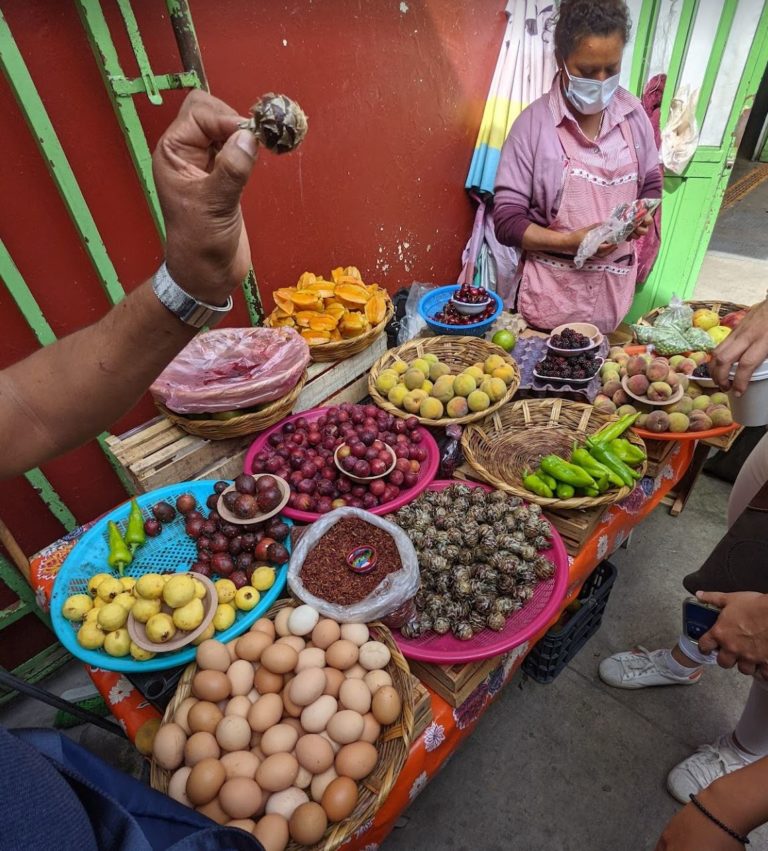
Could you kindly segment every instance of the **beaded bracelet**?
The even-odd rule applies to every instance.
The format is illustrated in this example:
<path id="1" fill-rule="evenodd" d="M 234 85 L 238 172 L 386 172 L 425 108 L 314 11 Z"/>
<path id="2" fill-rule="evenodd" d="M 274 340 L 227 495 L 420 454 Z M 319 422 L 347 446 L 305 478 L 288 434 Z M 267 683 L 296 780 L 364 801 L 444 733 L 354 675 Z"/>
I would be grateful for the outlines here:
<path id="1" fill-rule="evenodd" d="M 697 809 L 721 829 L 733 838 L 745 846 L 750 844 L 749 838 L 741 835 L 723 823 L 709 811 L 704 806 L 692 792 L 689 796 L 691 801 Z"/>

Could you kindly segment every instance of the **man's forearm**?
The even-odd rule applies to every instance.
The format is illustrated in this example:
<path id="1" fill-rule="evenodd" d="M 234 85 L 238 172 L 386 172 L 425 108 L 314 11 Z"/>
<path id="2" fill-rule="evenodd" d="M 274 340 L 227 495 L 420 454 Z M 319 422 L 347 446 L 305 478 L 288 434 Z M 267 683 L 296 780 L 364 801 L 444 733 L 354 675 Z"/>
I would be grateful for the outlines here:
<path id="1" fill-rule="evenodd" d="M 194 336 L 194 329 L 184 324 L 157 300 L 148 281 L 129 295 L 98 322 L 54 343 L 0 373 L 0 479 L 21 473 L 46 459 L 78 446 L 100 433 L 131 408 L 168 363 Z"/>
<path id="2" fill-rule="evenodd" d="M 734 830 L 745 835 L 768 820 L 768 796 L 764 793 L 768 782 L 768 757 L 764 757 L 717 780 L 697 796 L 706 807 L 718 818 Z"/>

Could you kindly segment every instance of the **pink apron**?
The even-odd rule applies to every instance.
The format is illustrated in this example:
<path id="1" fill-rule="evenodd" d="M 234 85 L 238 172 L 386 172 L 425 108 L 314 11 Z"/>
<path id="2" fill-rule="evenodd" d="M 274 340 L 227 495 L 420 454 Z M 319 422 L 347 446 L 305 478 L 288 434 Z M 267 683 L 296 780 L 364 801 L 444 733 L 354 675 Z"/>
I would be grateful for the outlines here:
<path id="1" fill-rule="evenodd" d="M 529 324 L 541 330 L 548 330 L 568 322 L 582 321 L 594 323 L 603 333 L 613 332 L 629 311 L 634 296 L 637 273 L 634 248 L 630 242 L 623 242 L 605 257 L 594 256 L 579 270 L 568 257 L 540 252 L 526 253 L 522 270 L 518 298 L 518 309 Z M 636 201 L 638 194 L 638 160 L 631 132 L 625 120 L 619 126 L 631 154 L 630 161 L 618 166 L 606 162 L 603 156 L 601 166 L 594 146 L 585 162 L 585 148 L 561 125 L 556 129 L 566 157 L 566 173 L 557 215 L 549 227 L 558 231 L 570 231 L 607 220 L 614 207 L 620 203 Z"/>

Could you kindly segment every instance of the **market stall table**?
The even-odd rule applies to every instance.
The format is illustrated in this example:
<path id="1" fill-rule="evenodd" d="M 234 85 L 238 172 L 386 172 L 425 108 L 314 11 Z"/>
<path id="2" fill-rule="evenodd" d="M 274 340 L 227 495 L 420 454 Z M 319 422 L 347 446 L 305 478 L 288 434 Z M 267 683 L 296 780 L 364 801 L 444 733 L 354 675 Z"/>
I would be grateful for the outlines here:
<path id="1" fill-rule="evenodd" d="M 536 642 L 539 636 L 498 659 L 498 664 L 462 704 L 455 708 L 432 691 L 432 721 L 412 745 L 408 759 L 389 798 L 374 818 L 360 829 L 344 849 L 376 849 L 393 828 L 397 819 L 476 725 L 492 701 L 521 665 L 527 653 Z M 655 508 L 686 472 L 691 462 L 695 443 L 678 443 L 654 478 L 645 477 L 629 497 L 606 510 L 570 563 L 569 587 L 563 608 L 573 599 L 586 579 L 600 562 L 621 546 L 635 526 Z M 161 715 L 124 676 L 101 668 L 88 667 L 88 672 L 110 709 L 133 741 L 148 743 Z M 31 574 L 39 604 L 47 609 L 54 580 L 65 558 L 84 531 L 84 527 L 76 530 L 39 553 L 31 560 Z"/>

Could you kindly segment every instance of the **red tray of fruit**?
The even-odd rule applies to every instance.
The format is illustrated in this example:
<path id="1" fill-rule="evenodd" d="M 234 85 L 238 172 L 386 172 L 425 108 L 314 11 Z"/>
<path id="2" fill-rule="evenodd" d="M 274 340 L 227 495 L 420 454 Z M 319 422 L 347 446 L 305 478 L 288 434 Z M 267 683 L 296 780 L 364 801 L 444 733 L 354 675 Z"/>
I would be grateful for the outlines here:
<path id="1" fill-rule="evenodd" d="M 639 427 L 633 426 L 632 430 L 641 437 L 646 440 L 667 441 L 681 441 L 704 440 L 721 436 L 732 432 L 742 427 L 737 422 L 732 424 L 703 431 L 693 432 L 689 431 L 680 433 L 674 432 L 662 432 L 658 433 L 649 431 Z"/>
<path id="2" fill-rule="evenodd" d="M 342 505 L 336 500 L 345 499 L 343 504 L 366 509 L 377 515 L 392 513 L 413 499 L 426 488 L 436 475 L 440 458 L 438 446 L 427 429 L 419 425 L 415 417 L 404 419 L 391 415 L 372 404 L 360 405 L 345 403 L 339 406 L 317 408 L 287 417 L 260 435 L 249 448 L 244 461 L 245 473 L 268 472 L 285 478 L 292 488 L 289 501 L 282 514 L 300 522 L 312 523 L 325 513 Z M 379 440 L 386 445 L 392 445 L 397 456 L 396 468 L 385 477 L 366 483 L 359 483 L 347 477 L 336 467 L 333 454 L 341 443 L 361 443 L 365 449 L 358 460 L 366 460 L 366 454 Z"/>

